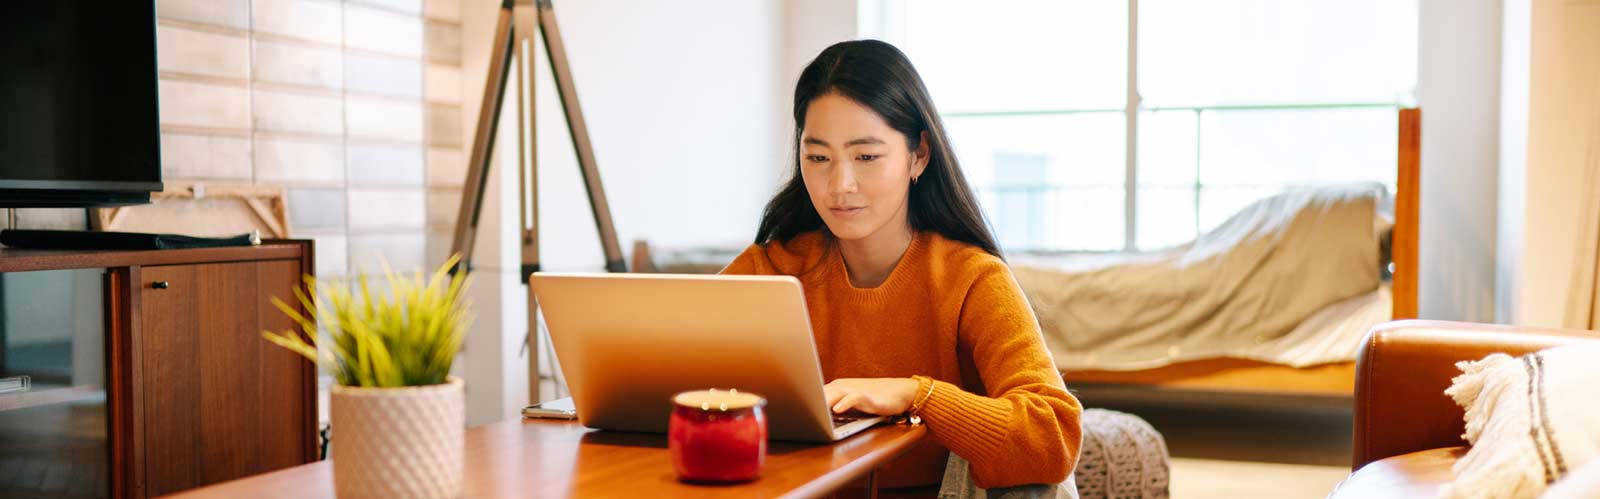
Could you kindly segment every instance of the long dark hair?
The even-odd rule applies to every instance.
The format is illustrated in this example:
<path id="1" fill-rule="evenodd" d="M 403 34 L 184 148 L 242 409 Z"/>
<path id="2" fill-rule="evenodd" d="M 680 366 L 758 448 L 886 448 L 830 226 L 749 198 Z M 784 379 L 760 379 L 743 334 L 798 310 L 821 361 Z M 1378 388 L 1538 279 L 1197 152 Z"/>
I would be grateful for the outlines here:
<path id="1" fill-rule="evenodd" d="M 927 133 L 930 156 L 926 168 L 909 190 L 908 222 L 914 230 L 936 232 L 949 239 L 974 245 L 996 256 L 1001 256 L 999 250 L 949 144 L 945 129 L 921 79 L 906 56 L 894 46 L 878 40 L 857 40 L 837 43 L 822 51 L 802 72 L 797 83 L 794 99 L 795 134 L 792 176 L 766 206 L 755 240 L 758 245 L 773 241 L 785 242 L 802 233 L 827 228 L 808 195 L 801 172 L 800 153 L 797 143 L 802 132 L 809 104 L 816 98 L 830 94 L 839 94 L 873 110 L 905 138 L 910 150 L 919 148 L 923 131 Z"/>

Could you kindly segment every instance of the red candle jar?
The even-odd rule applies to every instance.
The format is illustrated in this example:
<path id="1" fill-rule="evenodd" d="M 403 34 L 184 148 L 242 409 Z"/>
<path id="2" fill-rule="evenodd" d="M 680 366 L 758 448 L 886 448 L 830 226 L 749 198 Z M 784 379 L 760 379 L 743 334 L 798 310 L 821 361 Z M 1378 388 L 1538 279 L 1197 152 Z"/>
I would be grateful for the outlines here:
<path id="1" fill-rule="evenodd" d="M 704 390 L 683 392 L 674 396 L 675 407 L 669 422 L 669 448 L 674 467 L 681 480 L 692 482 L 723 483 L 749 481 L 757 477 L 766 457 L 768 429 L 764 411 L 765 400 L 759 396 L 735 390 Z"/>

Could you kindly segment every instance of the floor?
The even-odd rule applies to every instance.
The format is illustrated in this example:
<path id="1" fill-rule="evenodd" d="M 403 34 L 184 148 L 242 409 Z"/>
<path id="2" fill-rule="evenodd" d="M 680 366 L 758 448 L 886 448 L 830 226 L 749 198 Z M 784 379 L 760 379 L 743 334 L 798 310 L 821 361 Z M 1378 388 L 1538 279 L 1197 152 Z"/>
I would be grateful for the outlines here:
<path id="1" fill-rule="evenodd" d="M 1170 493 L 1172 498 L 1324 498 L 1349 472 L 1351 444 L 1351 407 L 1349 398 L 1301 397 L 1274 397 L 1186 393 L 1110 387 L 1074 387 L 1086 407 L 1100 407 L 1139 415 L 1164 435 L 1172 458 Z"/>
<path id="2" fill-rule="evenodd" d="M 1170 494 L 1172 498 L 1226 498 L 1235 499 L 1324 498 L 1349 472 L 1348 468 L 1323 466 L 1204 459 L 1174 458 L 1172 462 Z"/>

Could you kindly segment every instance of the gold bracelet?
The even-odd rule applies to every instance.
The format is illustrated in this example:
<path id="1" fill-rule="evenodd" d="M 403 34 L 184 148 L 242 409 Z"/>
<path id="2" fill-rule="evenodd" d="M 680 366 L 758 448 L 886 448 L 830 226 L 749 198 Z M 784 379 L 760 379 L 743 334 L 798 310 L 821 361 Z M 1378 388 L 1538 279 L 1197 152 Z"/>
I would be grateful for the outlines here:
<path id="1" fill-rule="evenodd" d="M 928 390 L 923 396 L 913 401 L 906 414 L 915 416 L 932 396 L 936 385 L 932 379 L 926 376 L 916 375 L 911 377 L 918 381 L 920 390 L 920 385 L 924 383 L 928 384 Z"/>

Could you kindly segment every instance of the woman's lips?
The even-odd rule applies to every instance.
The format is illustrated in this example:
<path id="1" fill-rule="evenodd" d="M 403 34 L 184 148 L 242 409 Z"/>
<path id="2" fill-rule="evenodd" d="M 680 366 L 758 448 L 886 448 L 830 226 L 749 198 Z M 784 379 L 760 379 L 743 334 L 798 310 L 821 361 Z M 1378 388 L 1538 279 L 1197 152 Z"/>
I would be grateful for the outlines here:
<path id="1" fill-rule="evenodd" d="M 856 215 L 864 211 L 864 207 L 830 207 L 830 212 L 836 216 L 847 217 Z"/>

